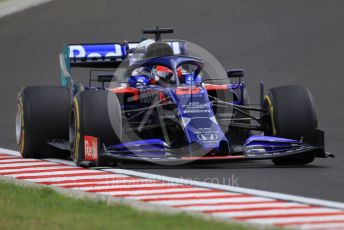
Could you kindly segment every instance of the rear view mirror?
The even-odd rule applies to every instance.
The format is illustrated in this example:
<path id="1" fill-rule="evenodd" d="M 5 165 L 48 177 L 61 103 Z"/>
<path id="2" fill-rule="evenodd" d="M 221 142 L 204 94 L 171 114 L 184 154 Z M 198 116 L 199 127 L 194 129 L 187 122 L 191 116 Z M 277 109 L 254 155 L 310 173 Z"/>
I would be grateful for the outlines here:
<path id="1" fill-rule="evenodd" d="M 242 69 L 229 69 L 231 70 L 227 70 L 227 77 L 230 78 L 240 78 L 244 77 L 244 70 Z"/>
<path id="2" fill-rule="evenodd" d="M 113 77 L 113 74 L 100 74 L 98 75 L 97 76 L 97 81 L 100 82 L 104 83 L 107 82 L 111 82 Z"/>

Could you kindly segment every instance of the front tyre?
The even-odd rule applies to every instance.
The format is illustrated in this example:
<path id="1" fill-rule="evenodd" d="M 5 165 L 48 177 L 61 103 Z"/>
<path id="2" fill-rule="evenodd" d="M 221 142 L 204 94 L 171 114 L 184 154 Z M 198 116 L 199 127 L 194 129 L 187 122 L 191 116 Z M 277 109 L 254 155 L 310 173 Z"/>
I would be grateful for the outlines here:
<path id="1" fill-rule="evenodd" d="M 71 151 L 72 158 L 76 165 L 80 166 L 85 159 L 85 136 L 97 137 L 100 143 L 106 145 L 113 145 L 121 143 L 122 127 L 122 117 L 120 104 L 116 95 L 108 91 L 102 90 L 89 90 L 87 91 L 83 91 L 76 95 L 74 99 L 70 116 L 69 134 L 72 145 L 72 153 Z M 105 164 L 99 160 L 95 163 L 99 166 Z"/>
<path id="2" fill-rule="evenodd" d="M 268 115 L 265 118 L 266 129 L 265 130 L 265 135 L 274 136 L 305 141 L 303 142 L 314 143 L 316 135 L 316 131 L 318 124 L 314 100 L 309 90 L 302 86 L 284 86 L 270 89 L 264 99 L 264 104 L 268 111 Z M 275 165 L 304 165 L 313 161 L 315 157 L 316 152 L 308 152 L 301 155 L 276 158 L 272 160 Z"/>

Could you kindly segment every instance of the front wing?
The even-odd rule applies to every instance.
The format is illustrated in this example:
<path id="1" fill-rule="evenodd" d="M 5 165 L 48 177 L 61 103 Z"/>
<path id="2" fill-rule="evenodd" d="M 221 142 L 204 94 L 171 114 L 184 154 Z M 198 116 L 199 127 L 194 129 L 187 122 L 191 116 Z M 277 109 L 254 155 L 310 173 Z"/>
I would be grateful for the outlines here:
<path id="1" fill-rule="evenodd" d="M 189 156 L 177 157 L 173 156 L 159 157 L 147 157 L 131 155 L 120 155 L 105 153 L 106 152 L 101 153 L 99 157 L 107 159 L 113 159 L 127 161 L 137 161 L 162 162 L 178 162 L 201 161 L 207 161 L 240 160 L 263 160 L 277 158 L 281 158 L 294 155 L 292 156 L 302 155 L 314 151 L 318 152 L 323 150 L 318 147 L 307 147 L 302 149 L 283 152 L 268 153 L 262 154 L 240 154 L 225 156 Z M 332 155 L 328 155 L 328 157 Z"/>
<path id="2" fill-rule="evenodd" d="M 279 150 L 275 152 L 273 151 L 263 153 L 259 152 L 252 152 L 248 153 L 240 152 L 234 152 L 232 155 L 222 156 L 217 155 L 213 156 L 208 155 L 202 156 L 198 156 L 186 155 L 176 156 L 174 150 L 169 150 L 166 146 L 162 147 L 158 145 L 153 145 L 149 149 L 138 145 L 135 146 L 136 148 L 127 151 L 119 150 L 114 151 L 114 149 L 102 147 L 98 142 L 97 146 L 88 149 L 93 149 L 97 148 L 97 156 L 91 161 L 86 161 L 82 164 L 88 165 L 93 164 L 98 166 L 100 161 L 102 165 L 107 163 L 122 162 L 139 161 L 166 164 L 166 165 L 183 164 L 194 162 L 206 162 L 204 161 L 213 162 L 226 162 L 244 160 L 261 160 L 283 158 L 292 156 L 296 157 L 307 154 L 314 154 L 321 157 L 334 157 L 330 154 L 324 153 L 324 149 L 320 147 L 316 147 L 308 145 L 302 145 L 298 148 L 284 151 Z M 92 155 L 92 153 L 85 153 L 85 155 Z"/>

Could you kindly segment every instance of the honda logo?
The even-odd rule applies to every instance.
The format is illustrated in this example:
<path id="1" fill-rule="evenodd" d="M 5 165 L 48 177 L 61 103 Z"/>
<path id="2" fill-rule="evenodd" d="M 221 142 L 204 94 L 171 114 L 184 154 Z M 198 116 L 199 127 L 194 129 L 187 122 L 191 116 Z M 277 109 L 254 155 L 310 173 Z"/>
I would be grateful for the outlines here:
<path id="1" fill-rule="evenodd" d="M 197 136 L 199 140 L 204 141 L 211 141 L 218 140 L 219 138 L 217 134 L 198 134 Z"/>

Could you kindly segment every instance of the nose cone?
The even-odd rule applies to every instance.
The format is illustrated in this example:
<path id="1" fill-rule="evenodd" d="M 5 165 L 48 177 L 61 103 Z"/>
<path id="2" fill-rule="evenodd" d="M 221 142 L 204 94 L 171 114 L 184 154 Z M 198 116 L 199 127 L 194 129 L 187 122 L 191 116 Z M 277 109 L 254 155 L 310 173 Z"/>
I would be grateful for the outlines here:
<path id="1" fill-rule="evenodd" d="M 227 140 L 220 140 L 216 145 L 212 146 L 204 146 L 202 143 L 198 142 L 194 142 L 190 145 L 191 155 L 192 156 L 202 157 L 203 156 L 229 156 L 231 152 L 230 150 L 230 146 Z"/>

